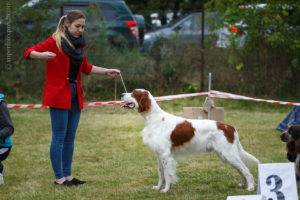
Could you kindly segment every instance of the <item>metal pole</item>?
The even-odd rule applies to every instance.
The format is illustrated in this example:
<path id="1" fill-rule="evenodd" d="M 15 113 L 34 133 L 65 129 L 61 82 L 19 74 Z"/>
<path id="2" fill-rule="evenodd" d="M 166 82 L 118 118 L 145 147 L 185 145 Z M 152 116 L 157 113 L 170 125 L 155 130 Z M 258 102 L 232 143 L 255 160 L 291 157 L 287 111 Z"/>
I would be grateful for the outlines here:
<path id="1" fill-rule="evenodd" d="M 209 72 L 209 80 L 208 87 L 208 91 L 212 90 L 211 89 L 211 72 Z M 210 110 L 209 108 L 208 115 L 208 119 L 210 119 Z M 210 99 L 211 98 L 210 93 L 210 92 L 208 94 L 208 98 Z"/>
<path id="2" fill-rule="evenodd" d="M 204 41 L 205 25 L 204 27 L 205 20 L 204 15 L 205 17 L 204 12 L 204 5 L 203 3 L 201 10 L 201 81 L 200 88 L 202 92 L 204 89 L 204 64 L 205 66 L 204 57 L 204 52 L 205 50 Z"/>

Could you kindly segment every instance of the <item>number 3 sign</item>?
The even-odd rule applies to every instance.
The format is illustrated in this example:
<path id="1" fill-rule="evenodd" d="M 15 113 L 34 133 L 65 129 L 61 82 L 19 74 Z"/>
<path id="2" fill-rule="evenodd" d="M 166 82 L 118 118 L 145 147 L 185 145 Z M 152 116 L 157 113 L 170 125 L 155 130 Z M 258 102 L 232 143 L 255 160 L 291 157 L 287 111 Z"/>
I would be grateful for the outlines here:
<path id="1" fill-rule="evenodd" d="M 259 164 L 258 169 L 258 194 L 261 194 L 264 200 L 298 200 L 297 188 L 295 174 L 294 163 L 273 163 L 269 164 Z"/>

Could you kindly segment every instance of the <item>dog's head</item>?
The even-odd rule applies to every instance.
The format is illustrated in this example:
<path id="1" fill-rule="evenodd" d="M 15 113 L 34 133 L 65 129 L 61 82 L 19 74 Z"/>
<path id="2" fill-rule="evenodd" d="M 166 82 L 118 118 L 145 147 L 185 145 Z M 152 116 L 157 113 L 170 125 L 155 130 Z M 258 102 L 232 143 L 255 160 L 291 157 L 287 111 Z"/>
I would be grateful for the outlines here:
<path id="1" fill-rule="evenodd" d="M 295 125 L 291 126 L 284 132 L 280 135 L 281 140 L 284 142 L 289 142 L 298 140 L 300 137 L 300 125 Z"/>
<path id="2" fill-rule="evenodd" d="M 122 96 L 122 100 L 125 101 L 125 105 L 122 107 L 126 108 L 131 109 L 137 108 L 139 113 L 142 113 L 150 111 L 152 105 L 155 101 L 149 91 L 142 89 L 136 89 L 131 93 L 123 93 Z"/>
<path id="3" fill-rule="evenodd" d="M 296 160 L 297 156 L 300 152 L 300 127 L 299 125 L 295 125 L 290 127 L 287 130 L 281 134 L 280 137 L 282 141 L 288 143 L 286 144 L 287 152 L 287 158 L 292 162 L 294 162 Z"/>

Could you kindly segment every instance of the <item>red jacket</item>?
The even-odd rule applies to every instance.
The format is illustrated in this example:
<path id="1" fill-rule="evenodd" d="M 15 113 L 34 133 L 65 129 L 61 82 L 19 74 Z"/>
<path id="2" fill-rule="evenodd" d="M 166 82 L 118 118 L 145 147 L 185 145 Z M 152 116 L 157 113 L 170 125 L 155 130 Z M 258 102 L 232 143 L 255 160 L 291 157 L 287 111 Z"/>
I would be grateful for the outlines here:
<path id="1" fill-rule="evenodd" d="M 51 36 L 41 44 L 38 44 L 25 50 L 24 54 L 27 60 L 30 60 L 29 55 L 31 51 L 43 52 L 47 51 L 55 53 L 56 57 L 53 59 L 46 61 L 46 77 L 44 89 L 44 93 L 43 100 L 42 104 L 46 106 L 55 107 L 53 108 L 69 109 L 71 108 L 71 90 L 70 85 L 68 80 L 67 80 L 69 72 L 69 64 L 70 60 L 68 55 L 64 52 L 60 52 L 53 37 Z M 84 58 L 79 70 L 77 77 L 77 89 L 78 103 L 79 109 L 83 109 L 83 102 L 81 76 L 81 72 L 82 72 L 88 75 L 91 72 L 92 66 L 87 60 L 84 54 Z"/>

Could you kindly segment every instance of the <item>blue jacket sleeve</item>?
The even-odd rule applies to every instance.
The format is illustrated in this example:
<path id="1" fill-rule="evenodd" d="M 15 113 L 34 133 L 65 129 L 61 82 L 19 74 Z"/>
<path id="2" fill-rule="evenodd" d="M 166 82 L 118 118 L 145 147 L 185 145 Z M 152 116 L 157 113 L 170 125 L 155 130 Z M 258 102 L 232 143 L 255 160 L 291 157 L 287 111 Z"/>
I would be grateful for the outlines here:
<path id="1" fill-rule="evenodd" d="M 7 109 L 6 103 L 2 101 L 1 103 L 0 101 L 0 138 L 3 139 L 4 139 L 12 135 L 14 131 L 14 129 L 11 118 L 9 112 L 8 107 Z"/>

